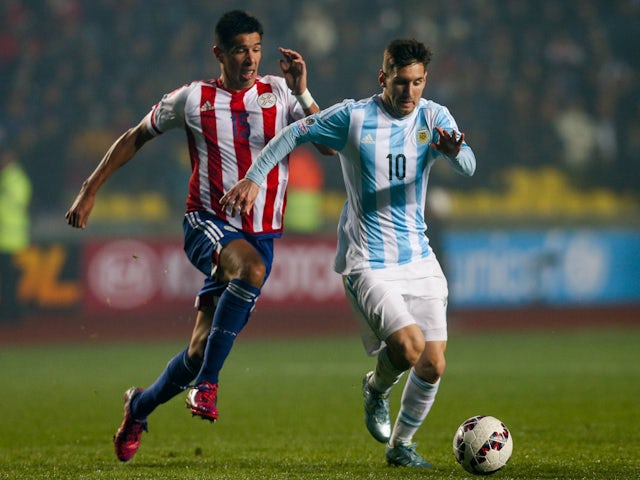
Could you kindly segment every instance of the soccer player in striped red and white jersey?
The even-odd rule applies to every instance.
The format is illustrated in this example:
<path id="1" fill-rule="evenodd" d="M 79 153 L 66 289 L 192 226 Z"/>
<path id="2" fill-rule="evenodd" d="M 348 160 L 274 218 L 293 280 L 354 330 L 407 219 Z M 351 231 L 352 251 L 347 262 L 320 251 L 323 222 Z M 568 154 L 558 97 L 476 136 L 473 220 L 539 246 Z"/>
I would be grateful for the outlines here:
<path id="1" fill-rule="evenodd" d="M 116 170 L 128 162 L 145 143 L 171 129 L 185 129 L 192 169 L 183 224 L 185 251 L 190 260 L 206 277 L 196 301 L 197 317 L 189 346 L 174 357 L 155 382 L 147 389 L 131 388 L 125 392 L 124 419 L 113 440 L 119 460 L 128 461 L 136 454 L 149 413 L 194 383 L 187 396 L 187 405 L 193 414 L 212 421 L 218 418 L 217 400 L 218 376 L 237 336 L 245 325 L 271 269 L 273 254 L 273 239 L 282 235 L 288 173 L 286 161 L 267 176 L 252 210 L 241 217 L 228 216 L 220 206 L 220 199 L 228 189 L 243 177 L 261 150 L 278 132 L 289 124 L 319 110 L 307 88 L 307 72 L 304 60 L 298 52 L 280 47 L 282 76 L 260 76 L 258 70 L 261 58 L 263 27 L 256 18 L 238 9 L 224 14 L 216 25 L 216 44 L 212 51 L 221 67 L 221 75 L 213 80 L 195 81 L 166 94 L 137 125 L 126 132 L 114 143 L 82 187 L 66 216 L 68 224 L 77 228 L 85 228 L 99 188 Z M 318 146 L 323 153 L 332 154 L 331 150 Z"/>

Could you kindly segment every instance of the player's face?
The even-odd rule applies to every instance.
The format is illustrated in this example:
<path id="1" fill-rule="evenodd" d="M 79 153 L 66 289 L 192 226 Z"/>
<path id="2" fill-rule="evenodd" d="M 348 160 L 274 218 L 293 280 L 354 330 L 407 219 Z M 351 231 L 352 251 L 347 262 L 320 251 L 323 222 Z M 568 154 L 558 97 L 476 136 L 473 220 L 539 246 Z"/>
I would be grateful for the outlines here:
<path id="1" fill-rule="evenodd" d="M 386 72 L 380 71 L 379 76 L 379 81 L 383 87 L 382 98 L 384 104 L 389 114 L 397 118 L 403 117 L 411 114 L 416 107 L 421 97 L 426 84 L 427 73 L 422 63 L 415 63 L 398 69 L 389 69 L 392 71 Z"/>
<path id="2" fill-rule="evenodd" d="M 224 86 L 229 89 L 238 91 L 251 87 L 255 82 L 258 75 L 258 69 L 261 58 L 262 49 L 261 38 L 258 33 L 251 33 L 247 34 L 239 34 L 234 39 L 233 45 L 229 50 L 224 50 L 219 46 L 214 47 L 214 53 L 222 66 L 222 78 Z"/>

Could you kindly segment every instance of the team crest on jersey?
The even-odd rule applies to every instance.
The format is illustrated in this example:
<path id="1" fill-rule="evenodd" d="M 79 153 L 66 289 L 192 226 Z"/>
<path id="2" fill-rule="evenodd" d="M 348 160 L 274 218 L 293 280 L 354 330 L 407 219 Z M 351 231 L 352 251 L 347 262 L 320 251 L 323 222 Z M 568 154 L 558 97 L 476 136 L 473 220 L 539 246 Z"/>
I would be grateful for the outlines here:
<path id="1" fill-rule="evenodd" d="M 430 140 L 430 135 L 428 129 L 422 129 L 417 132 L 417 140 L 420 144 L 424 144 L 429 142 Z"/>
<path id="2" fill-rule="evenodd" d="M 261 108 L 265 109 L 273 107 L 276 103 L 276 95 L 271 92 L 267 92 L 262 94 L 258 97 L 258 104 Z"/>

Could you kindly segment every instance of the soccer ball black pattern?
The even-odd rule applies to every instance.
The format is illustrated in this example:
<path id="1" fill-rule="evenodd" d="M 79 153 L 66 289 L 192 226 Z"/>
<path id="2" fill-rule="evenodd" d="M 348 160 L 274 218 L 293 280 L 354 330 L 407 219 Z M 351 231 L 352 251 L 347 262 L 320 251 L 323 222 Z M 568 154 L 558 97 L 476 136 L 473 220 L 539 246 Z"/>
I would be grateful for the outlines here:
<path id="1" fill-rule="evenodd" d="M 510 431 L 500 420 L 492 416 L 481 415 L 472 417 L 464 421 L 457 430 L 453 439 L 453 452 L 456 459 L 463 468 L 470 473 L 480 475 L 486 475 L 496 472 L 506 465 L 512 453 L 513 441 Z"/>

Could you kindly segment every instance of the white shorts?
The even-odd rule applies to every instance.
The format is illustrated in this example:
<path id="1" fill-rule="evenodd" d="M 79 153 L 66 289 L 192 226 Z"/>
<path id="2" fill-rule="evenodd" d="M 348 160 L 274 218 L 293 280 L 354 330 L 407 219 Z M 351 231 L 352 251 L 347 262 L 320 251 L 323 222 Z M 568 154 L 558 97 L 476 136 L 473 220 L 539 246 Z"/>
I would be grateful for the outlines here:
<path id="1" fill-rule="evenodd" d="M 343 276 L 343 280 L 346 296 L 358 322 L 364 347 L 368 355 L 375 355 L 385 346 L 384 341 L 388 336 L 402 328 L 414 324 L 418 325 L 425 337 L 425 341 L 447 341 L 447 322 L 446 317 L 448 290 L 446 278 L 433 252 L 425 259 L 405 265 L 353 274 Z"/>

